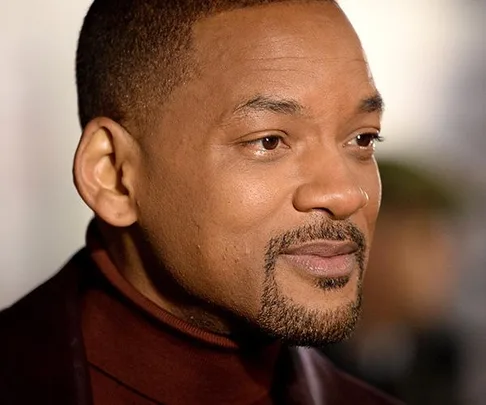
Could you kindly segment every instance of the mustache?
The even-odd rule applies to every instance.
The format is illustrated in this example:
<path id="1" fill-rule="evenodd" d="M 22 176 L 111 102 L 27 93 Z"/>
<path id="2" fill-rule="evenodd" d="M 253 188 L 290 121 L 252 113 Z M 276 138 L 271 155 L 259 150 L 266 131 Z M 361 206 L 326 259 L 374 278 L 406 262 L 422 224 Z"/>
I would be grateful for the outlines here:
<path id="1" fill-rule="evenodd" d="M 367 246 L 366 238 L 364 234 L 356 225 L 349 221 L 342 221 L 338 222 L 330 220 L 324 220 L 320 222 L 306 225 L 291 230 L 274 237 L 268 243 L 265 255 L 265 269 L 267 273 L 273 272 L 278 256 L 293 246 L 319 240 L 346 241 L 353 241 L 358 247 L 356 254 L 358 264 L 361 270 L 364 270 L 365 253 Z"/>

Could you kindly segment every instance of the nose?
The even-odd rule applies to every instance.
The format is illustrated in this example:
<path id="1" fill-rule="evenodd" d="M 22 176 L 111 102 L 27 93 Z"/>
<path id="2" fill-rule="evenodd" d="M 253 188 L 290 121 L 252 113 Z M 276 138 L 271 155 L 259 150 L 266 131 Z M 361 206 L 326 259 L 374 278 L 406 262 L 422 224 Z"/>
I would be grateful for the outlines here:
<path id="1" fill-rule="evenodd" d="M 303 212 L 320 211 L 325 211 L 332 219 L 343 220 L 348 218 L 367 205 L 369 200 L 369 196 L 359 183 L 360 175 L 359 168 L 351 170 L 344 157 L 337 153 L 332 156 L 327 155 L 324 160 L 321 152 L 320 156 L 314 155 L 312 159 L 308 158 L 305 171 L 305 178 L 301 185 L 296 189 L 293 200 L 293 204 L 296 210 Z"/>

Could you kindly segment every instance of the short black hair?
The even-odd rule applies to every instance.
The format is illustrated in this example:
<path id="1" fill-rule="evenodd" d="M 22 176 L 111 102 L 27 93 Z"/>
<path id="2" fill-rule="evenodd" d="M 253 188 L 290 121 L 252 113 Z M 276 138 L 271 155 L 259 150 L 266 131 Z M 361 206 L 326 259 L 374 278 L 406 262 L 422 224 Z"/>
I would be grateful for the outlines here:
<path id="1" fill-rule="evenodd" d="M 192 36 L 192 27 L 197 20 L 217 13 L 234 9 L 293 0 L 94 0 L 84 20 L 79 39 L 76 57 L 76 77 L 80 126 L 85 127 L 90 120 L 99 116 L 106 116 L 122 124 L 128 121 L 136 121 L 149 113 L 151 107 L 163 105 L 165 98 L 190 70 L 188 59 Z M 335 0 L 320 0 L 332 2 Z"/>

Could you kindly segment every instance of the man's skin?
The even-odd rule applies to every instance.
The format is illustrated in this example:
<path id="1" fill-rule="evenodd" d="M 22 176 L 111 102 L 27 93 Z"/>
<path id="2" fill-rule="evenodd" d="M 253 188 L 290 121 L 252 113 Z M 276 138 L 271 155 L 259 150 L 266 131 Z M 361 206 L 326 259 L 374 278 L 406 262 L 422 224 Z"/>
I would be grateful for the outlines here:
<path id="1" fill-rule="evenodd" d="M 85 127 L 75 159 L 73 176 L 80 195 L 101 220 L 101 228 L 109 253 L 120 271 L 141 293 L 172 314 L 195 325 L 219 333 L 239 336 L 255 327 L 296 344 L 312 344 L 341 339 L 353 325 L 360 299 L 360 286 L 380 202 L 380 183 L 373 151 L 380 130 L 381 104 L 358 38 L 340 8 L 327 2 L 283 3 L 234 10 L 203 19 L 194 26 L 193 74 L 173 91 L 154 114 L 153 125 L 145 129 L 131 121 L 122 125 L 105 116 L 94 119 Z"/>

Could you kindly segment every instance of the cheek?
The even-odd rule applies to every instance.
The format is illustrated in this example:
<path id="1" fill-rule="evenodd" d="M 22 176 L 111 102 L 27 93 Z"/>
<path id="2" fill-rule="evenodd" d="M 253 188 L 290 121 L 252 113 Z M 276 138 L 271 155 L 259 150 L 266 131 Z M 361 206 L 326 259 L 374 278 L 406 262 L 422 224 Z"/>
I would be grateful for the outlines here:
<path id="1" fill-rule="evenodd" d="M 283 197 L 281 191 L 277 185 L 262 174 L 259 176 L 246 176 L 239 174 L 222 177 L 214 187 L 209 187 L 205 189 L 206 197 L 206 204 L 207 216 L 212 218 L 212 222 L 216 225 L 224 226 L 228 231 L 243 232 L 249 232 L 264 228 L 264 224 L 274 217 L 279 208 L 282 204 Z"/>
<path id="2" fill-rule="evenodd" d="M 264 277 L 264 258 L 267 245 L 274 231 L 275 221 L 279 220 L 280 207 L 285 199 L 278 192 L 278 188 L 272 187 L 265 179 L 240 174 L 227 176 L 221 175 L 217 181 L 205 184 L 202 191 L 204 199 L 201 209 L 197 214 L 198 228 L 202 236 L 201 245 L 201 253 L 205 268 L 212 273 L 211 278 L 219 278 L 226 291 L 231 290 L 231 297 L 226 298 L 236 302 L 245 302 L 246 308 L 255 314 L 259 307 Z"/>
<path id="3" fill-rule="evenodd" d="M 205 164 L 200 164 L 197 171 L 184 167 L 153 171 L 156 175 L 152 175 L 141 202 L 142 217 L 141 225 L 150 230 L 152 243 L 161 259 L 171 271 L 176 280 L 194 295 L 249 317 L 255 316 L 259 309 L 264 277 L 264 260 L 265 250 L 272 233 L 283 199 L 281 189 L 265 176 L 256 176 L 243 170 L 229 169 L 222 170 L 203 168 Z"/>

